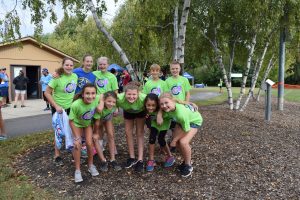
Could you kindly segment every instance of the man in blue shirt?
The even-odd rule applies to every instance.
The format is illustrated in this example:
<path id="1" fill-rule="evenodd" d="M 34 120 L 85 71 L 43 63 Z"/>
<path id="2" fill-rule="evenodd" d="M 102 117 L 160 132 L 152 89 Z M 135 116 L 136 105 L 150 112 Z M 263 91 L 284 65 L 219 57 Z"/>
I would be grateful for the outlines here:
<path id="1" fill-rule="evenodd" d="M 1 67 L 0 70 L 0 80 L 1 78 L 0 85 L 0 91 L 1 95 L 3 98 L 2 103 L 2 107 L 6 107 L 8 106 L 7 103 L 8 93 L 9 83 L 9 79 L 7 74 L 6 73 L 6 69 L 5 67 Z"/>
<path id="2" fill-rule="evenodd" d="M 42 71 L 42 75 L 40 79 L 40 83 L 42 87 L 43 97 L 43 98 L 46 103 L 46 109 L 45 107 L 44 111 L 50 110 L 50 106 L 48 101 L 44 94 L 46 90 L 48 84 L 52 78 L 52 77 L 49 73 L 47 68 L 43 68 Z"/>

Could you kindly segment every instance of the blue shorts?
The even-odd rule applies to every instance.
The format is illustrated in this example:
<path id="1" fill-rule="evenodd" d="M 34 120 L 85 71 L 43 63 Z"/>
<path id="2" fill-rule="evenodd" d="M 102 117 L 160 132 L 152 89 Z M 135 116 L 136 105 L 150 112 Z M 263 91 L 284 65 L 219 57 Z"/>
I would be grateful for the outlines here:
<path id="1" fill-rule="evenodd" d="M 200 125 L 194 124 L 195 123 L 190 123 L 190 127 L 193 128 L 200 128 Z"/>
<path id="2" fill-rule="evenodd" d="M 8 87 L 1 87 L 0 90 L 0 96 L 4 97 L 8 97 Z"/>

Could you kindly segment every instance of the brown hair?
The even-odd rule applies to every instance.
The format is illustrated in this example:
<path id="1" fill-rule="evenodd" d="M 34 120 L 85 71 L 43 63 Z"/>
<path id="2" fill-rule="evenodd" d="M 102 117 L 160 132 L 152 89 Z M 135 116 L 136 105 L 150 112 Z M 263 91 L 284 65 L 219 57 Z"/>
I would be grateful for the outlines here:
<path id="1" fill-rule="evenodd" d="M 180 65 L 180 64 L 177 60 L 173 60 L 170 64 L 170 66 L 173 65 Z"/>
<path id="2" fill-rule="evenodd" d="M 61 67 L 56 69 L 55 72 L 60 75 L 64 74 L 64 70 L 63 66 L 67 60 L 69 60 L 73 62 L 73 60 L 71 58 L 67 57 L 65 57 L 62 62 L 62 66 Z"/>
<path id="3" fill-rule="evenodd" d="M 91 83 L 86 83 L 88 84 L 85 84 L 80 92 L 74 96 L 73 101 L 77 100 L 78 99 L 83 98 L 83 96 L 82 96 L 85 90 L 85 89 L 90 87 L 95 88 L 97 94 L 97 89 L 95 85 Z"/>
<path id="4" fill-rule="evenodd" d="M 124 90 L 126 94 L 127 90 L 135 90 L 139 91 L 139 89 L 141 85 L 139 82 L 135 81 L 132 81 L 130 82 L 126 85 L 124 89 Z"/>
<path id="5" fill-rule="evenodd" d="M 107 91 L 109 92 L 105 92 L 103 95 L 104 100 L 108 98 L 109 97 L 114 97 L 112 98 L 117 99 L 117 94 L 113 91 Z"/>
<path id="6" fill-rule="evenodd" d="M 83 60 L 81 61 L 86 61 L 84 60 L 88 57 L 92 57 L 92 55 L 90 54 L 86 54 L 83 56 Z"/>

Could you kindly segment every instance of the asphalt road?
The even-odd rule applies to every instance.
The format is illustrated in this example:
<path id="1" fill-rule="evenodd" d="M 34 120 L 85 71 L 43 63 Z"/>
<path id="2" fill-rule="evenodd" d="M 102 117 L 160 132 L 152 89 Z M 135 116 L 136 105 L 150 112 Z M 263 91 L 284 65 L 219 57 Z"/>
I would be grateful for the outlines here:
<path id="1" fill-rule="evenodd" d="M 9 138 L 19 136 L 21 136 L 33 133 L 49 130 L 51 129 L 51 115 L 49 114 L 46 114 L 42 115 L 38 115 L 26 117 L 10 119 L 5 120 L 5 124 L 6 132 L 7 133 Z"/>

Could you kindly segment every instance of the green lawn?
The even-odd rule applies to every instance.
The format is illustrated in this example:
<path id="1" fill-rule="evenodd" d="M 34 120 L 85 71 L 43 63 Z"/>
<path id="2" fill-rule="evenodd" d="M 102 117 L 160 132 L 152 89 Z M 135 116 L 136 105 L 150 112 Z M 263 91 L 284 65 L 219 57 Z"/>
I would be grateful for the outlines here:
<path id="1" fill-rule="evenodd" d="M 203 100 L 195 102 L 201 106 L 209 105 L 220 104 L 226 101 L 227 101 L 227 92 L 226 88 L 223 88 L 223 92 L 220 96 L 206 100 Z M 295 102 L 300 102 L 300 90 L 298 89 L 285 89 L 284 94 L 285 92 L 284 98 L 286 101 Z M 217 87 L 208 87 L 204 88 L 194 88 L 191 90 L 191 94 L 199 92 L 219 92 L 219 88 Z M 236 99 L 237 99 L 238 95 L 239 95 L 240 89 L 239 87 L 234 87 L 233 89 L 232 87 L 233 94 L 233 98 Z M 272 95 L 273 97 L 277 97 L 277 93 L 278 93 L 277 89 L 272 88 Z M 256 95 L 258 91 L 257 87 L 254 94 Z M 261 92 L 261 96 L 264 96 L 264 93 L 266 92 Z M 249 89 L 249 88 L 247 88 L 246 91 L 247 94 Z"/>

